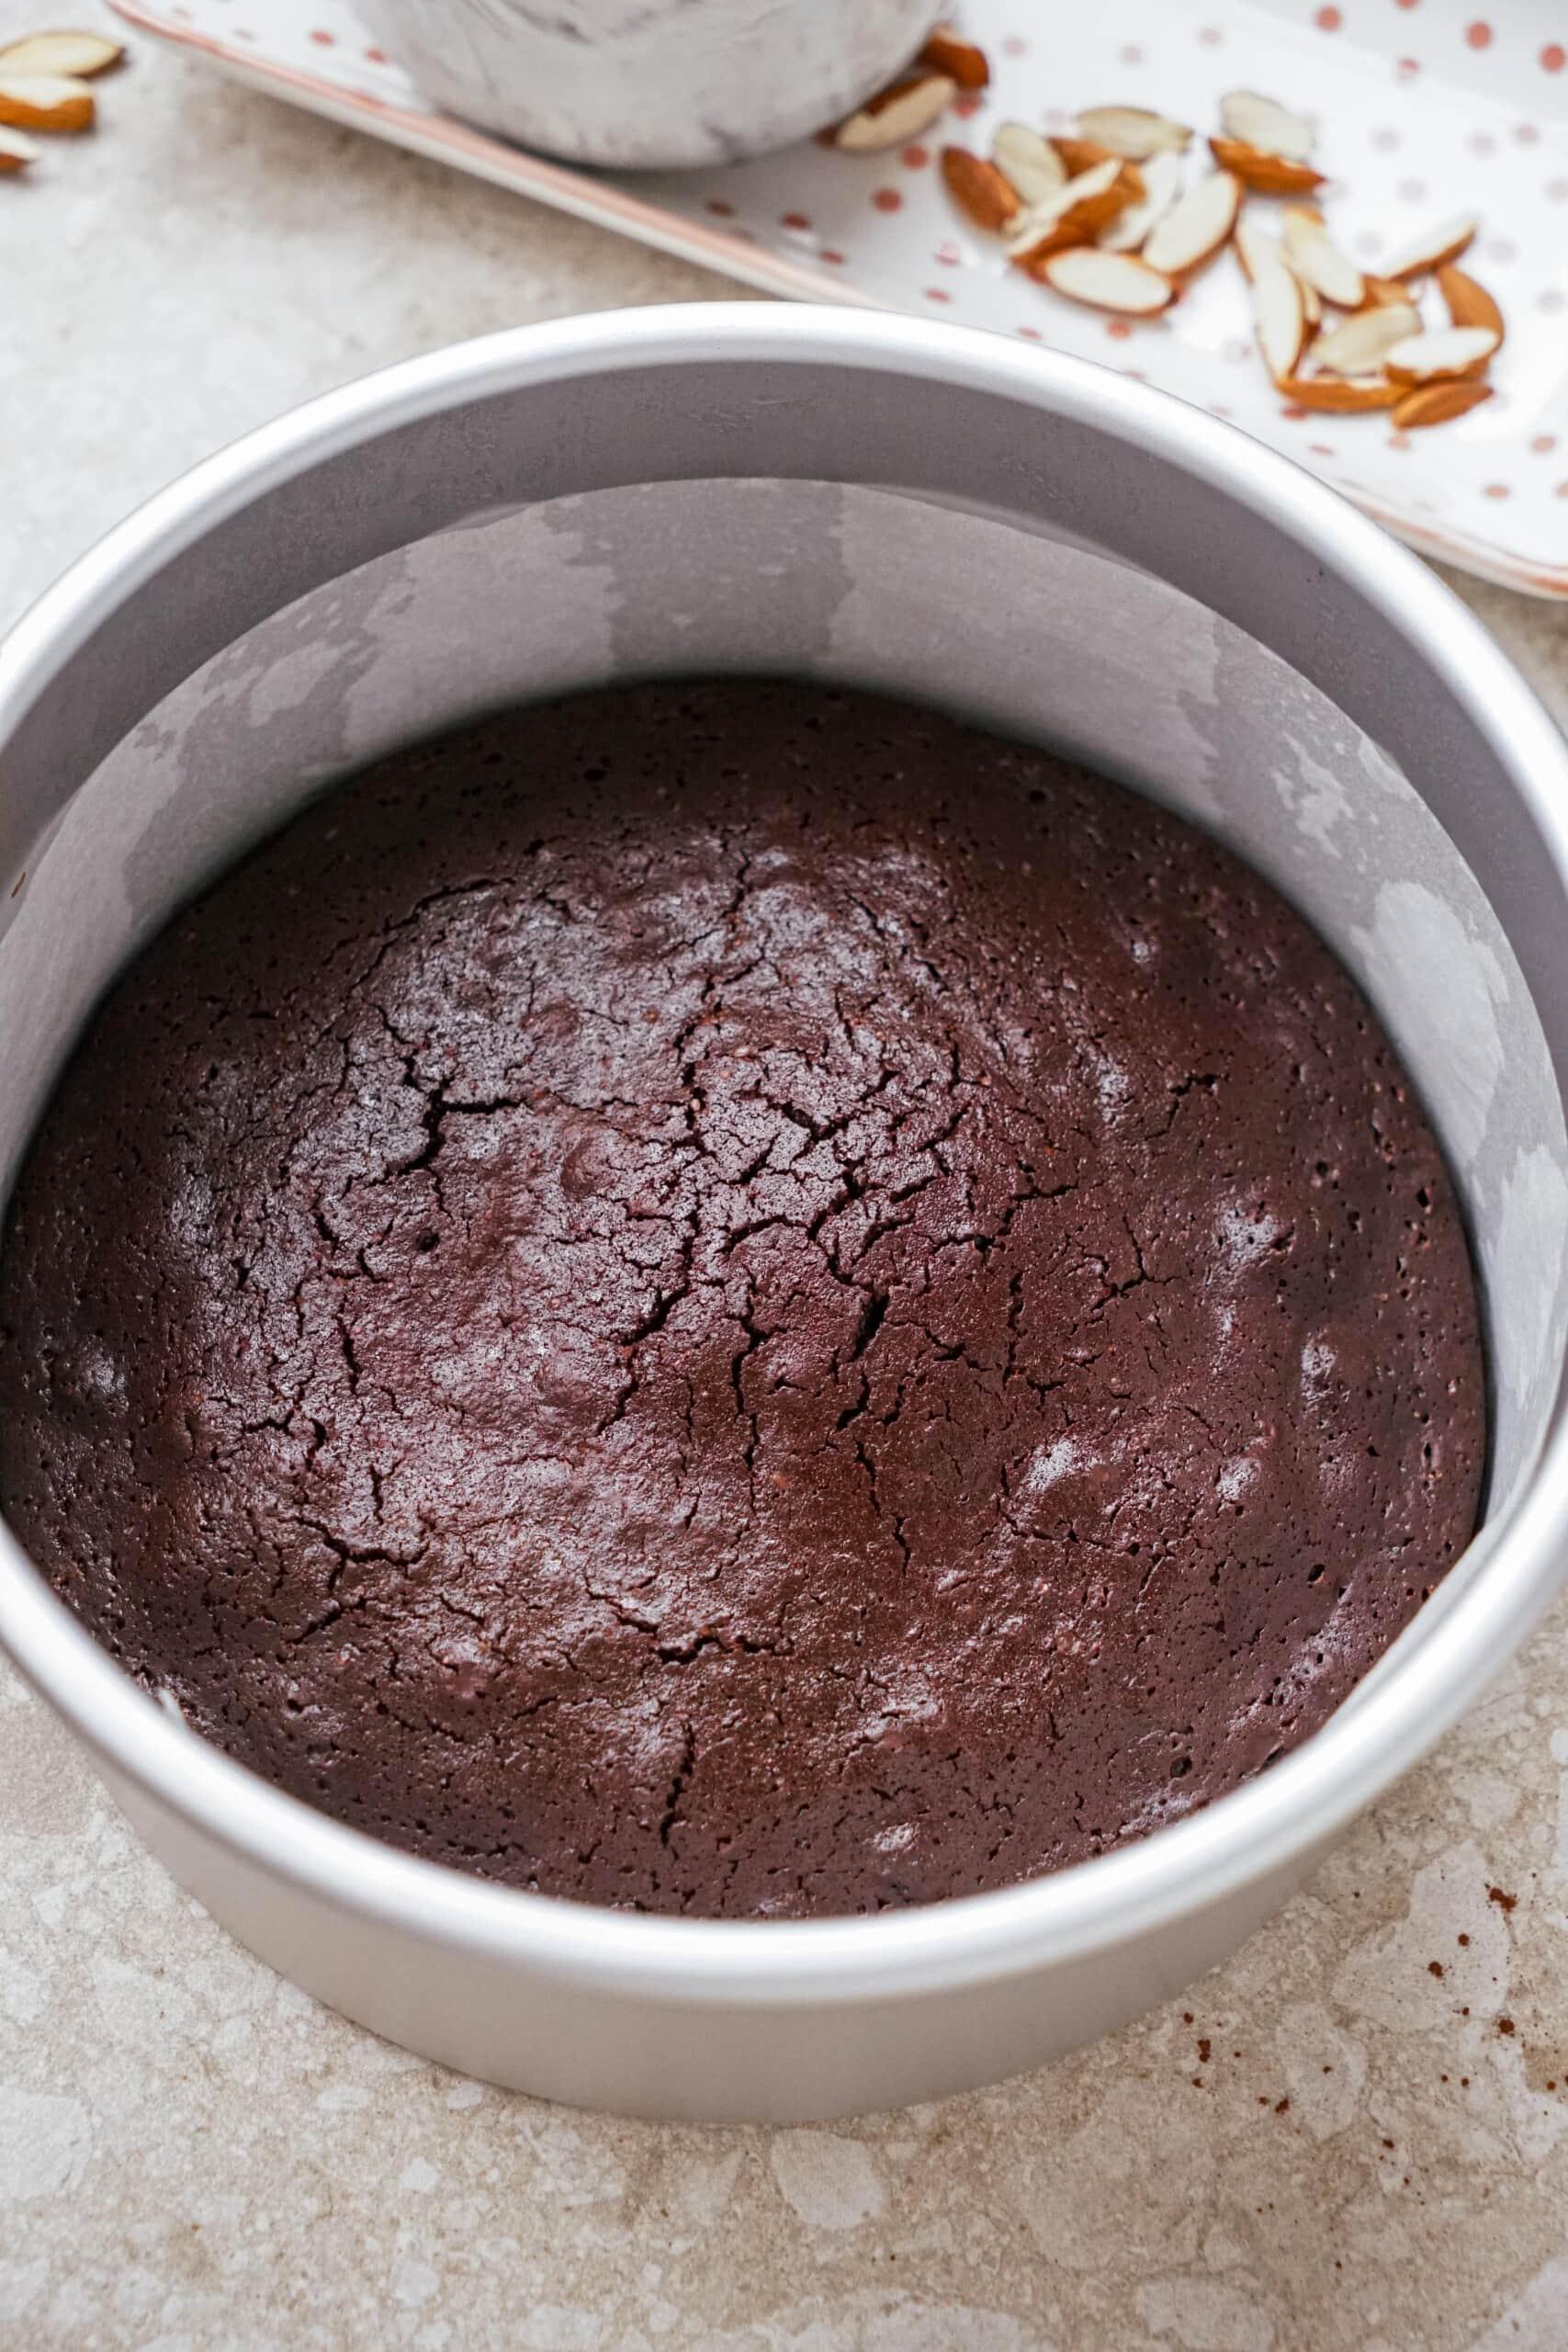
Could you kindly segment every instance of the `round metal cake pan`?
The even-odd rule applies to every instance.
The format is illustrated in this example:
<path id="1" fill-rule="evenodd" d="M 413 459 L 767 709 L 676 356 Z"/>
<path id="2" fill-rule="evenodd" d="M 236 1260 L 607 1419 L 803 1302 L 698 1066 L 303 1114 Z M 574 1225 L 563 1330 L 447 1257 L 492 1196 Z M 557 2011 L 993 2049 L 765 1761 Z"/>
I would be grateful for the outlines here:
<path id="1" fill-rule="evenodd" d="M 77 792 L 164 696 L 268 616 L 364 565 L 493 513 L 626 485 L 770 481 L 883 487 L 920 504 L 1096 551 L 1133 582 L 1163 582 L 1309 680 L 1411 779 L 1489 904 L 1540 1023 L 1544 1117 L 1560 1137 L 1568 1028 L 1568 753 L 1555 729 L 1483 630 L 1416 560 L 1310 478 L 1203 414 L 1109 372 L 991 337 L 882 315 L 739 305 L 621 313 L 519 331 L 414 361 L 312 403 L 201 466 L 108 536 L 30 612 L 0 651 L 0 880 L 46 863 Z M 1541 1302 L 1488 1300 L 1494 1350 L 1511 1318 L 1547 1362 L 1521 1464 L 1466 1556 L 1349 1702 L 1276 1767 L 1204 1812 L 1103 1858 L 1005 1891 L 869 1917 L 735 1924 L 635 1915 L 513 1892 L 393 1851 L 282 1794 L 197 1738 L 98 1648 L 0 1528 L 0 1642 L 73 1731 L 155 1854 L 243 1942 L 328 2004 L 450 2067 L 558 2099 L 644 2116 L 791 2120 L 925 2099 L 1039 2064 L 1165 1997 L 1235 1947 L 1301 1880 L 1318 1850 L 1441 1736 L 1521 1641 L 1564 1578 L 1568 1487 L 1556 1265 L 1540 1272 Z M 68 1045 L 12 1031 L 4 1059 L 39 1065 L 0 1104 L 0 1154 L 11 1169 Z M 1562 1193 L 1551 1151 L 1531 1196 L 1549 1225 Z M 51 949 L 63 971 L 74 944 L 67 896 Z M 1490 1072 L 1488 1100 L 1504 1103 L 1515 1076 Z M 1473 1187 L 1472 1220 L 1494 1214 Z"/>

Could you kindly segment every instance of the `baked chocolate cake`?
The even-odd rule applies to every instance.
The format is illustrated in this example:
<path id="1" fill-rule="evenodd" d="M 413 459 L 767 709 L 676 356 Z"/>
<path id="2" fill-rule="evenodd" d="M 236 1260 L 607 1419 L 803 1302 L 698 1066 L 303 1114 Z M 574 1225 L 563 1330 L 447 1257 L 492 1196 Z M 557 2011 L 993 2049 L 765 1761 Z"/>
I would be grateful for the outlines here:
<path id="1" fill-rule="evenodd" d="M 1484 1449 L 1483 1375 L 1467 1246 L 1438 1148 L 1377 1021 L 1333 956 L 1269 886 L 1187 824 L 1064 762 L 910 707 L 783 683 L 725 682 L 597 692 L 515 713 L 386 761 L 316 803 L 168 926 L 99 1010 L 41 1126 L 12 1208 L 0 1282 L 0 1495 L 22 1538 L 97 1638 L 208 1736 L 297 1795 L 396 1845 L 516 1885 L 597 1902 L 731 1917 L 860 1911 L 986 1889 L 1103 1851 L 1235 1787 L 1322 1723 L 1454 1560 L 1473 1528 Z"/>

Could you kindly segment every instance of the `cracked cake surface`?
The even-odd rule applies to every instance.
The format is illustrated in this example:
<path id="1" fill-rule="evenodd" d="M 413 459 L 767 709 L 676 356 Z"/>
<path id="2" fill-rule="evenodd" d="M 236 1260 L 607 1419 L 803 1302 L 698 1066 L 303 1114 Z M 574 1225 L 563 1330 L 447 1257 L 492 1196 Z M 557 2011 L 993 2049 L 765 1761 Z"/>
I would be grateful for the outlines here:
<path id="1" fill-rule="evenodd" d="M 1058 759 L 908 706 L 792 684 L 729 681 L 600 691 L 515 712 L 384 761 L 311 806 L 169 924 L 97 1012 L 33 1143 L 0 1263 L 0 1497 L 31 1553 L 101 1641 L 222 1747 L 315 1805 L 401 1847 L 523 1886 L 590 1900 L 736 1917 L 853 1911 L 973 1892 L 1098 1853 L 1231 1789 L 1323 1722 L 1458 1555 L 1473 1527 L 1485 1447 L 1482 1356 L 1467 1245 L 1438 1148 L 1377 1021 L 1328 950 L 1265 882 L 1183 821 Z"/>

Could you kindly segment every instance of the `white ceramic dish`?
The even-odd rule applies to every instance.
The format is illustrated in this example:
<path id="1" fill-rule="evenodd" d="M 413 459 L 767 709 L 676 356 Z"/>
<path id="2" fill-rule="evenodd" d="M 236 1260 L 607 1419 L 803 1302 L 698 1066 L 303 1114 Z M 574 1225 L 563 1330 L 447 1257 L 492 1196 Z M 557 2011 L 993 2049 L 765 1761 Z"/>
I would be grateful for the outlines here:
<path id="1" fill-rule="evenodd" d="M 775 667 L 919 695 L 1072 748 L 1197 815 L 1285 888 L 1368 987 L 1430 1104 L 1475 1234 L 1494 1375 L 1493 1465 L 1486 1526 L 1394 1648 L 1318 1735 L 1211 1810 L 1103 1859 L 1009 1891 L 868 1918 L 747 1925 L 649 1918 L 507 1891 L 393 1851 L 300 1805 L 200 1742 L 111 1664 L 0 1528 L 0 1641 L 83 1739 L 153 1850 L 242 1939 L 328 2003 L 446 2064 L 558 2098 L 646 2114 L 790 2120 L 927 2098 L 1032 2064 L 1120 2021 L 1225 1954 L 1301 1878 L 1323 1842 L 1437 1739 L 1528 1631 L 1568 1567 L 1568 1441 L 1560 1397 L 1568 1312 L 1568 1151 L 1559 1071 L 1568 1063 L 1568 748 L 1485 633 L 1420 565 L 1317 482 L 1200 412 L 1064 356 L 896 316 L 740 305 L 635 311 L 521 331 L 406 364 L 265 427 L 162 494 L 74 567 L 0 649 L 0 1192 L 100 988 L 183 896 L 332 775 L 500 699 L 637 673 Z"/>
<path id="2" fill-rule="evenodd" d="M 599 175 L 551 164 L 433 108 L 367 32 L 349 0 L 113 0 L 126 20 L 282 97 L 784 296 L 896 308 L 980 326 L 1108 362 L 1228 419 L 1318 474 L 1422 551 L 1536 595 L 1568 597 L 1568 28 L 1546 0 L 1515 0 L 1488 25 L 1471 0 L 1425 0 L 1418 12 L 1381 0 L 1328 7 L 1309 0 L 1107 0 L 1095 9 L 969 0 L 964 24 L 992 58 L 994 87 L 951 125 L 898 154 L 852 158 L 807 142 L 759 161 L 676 175 Z M 1252 350 L 1246 295 L 1229 258 L 1204 275 L 1167 322 L 1136 327 L 1077 309 L 1029 284 L 953 212 L 931 167 L 942 137 L 986 145 L 990 126 L 1006 117 L 1066 121 L 1062 109 L 1108 97 L 1147 101 L 1213 128 L 1220 94 L 1247 85 L 1279 92 L 1320 119 L 1334 218 L 1364 262 L 1467 205 L 1483 215 L 1472 266 L 1502 301 L 1511 334 L 1494 372 L 1499 395 L 1459 423 L 1419 435 L 1393 434 L 1386 417 L 1334 418 L 1283 410 Z"/>
<path id="3" fill-rule="evenodd" d="M 363 0 L 364 18 L 382 45 L 403 62 L 424 96 L 470 121 L 575 162 L 616 167 L 720 164 L 788 144 L 854 107 L 906 64 L 931 27 L 936 0 L 556 0 L 547 13 L 524 0 Z"/>

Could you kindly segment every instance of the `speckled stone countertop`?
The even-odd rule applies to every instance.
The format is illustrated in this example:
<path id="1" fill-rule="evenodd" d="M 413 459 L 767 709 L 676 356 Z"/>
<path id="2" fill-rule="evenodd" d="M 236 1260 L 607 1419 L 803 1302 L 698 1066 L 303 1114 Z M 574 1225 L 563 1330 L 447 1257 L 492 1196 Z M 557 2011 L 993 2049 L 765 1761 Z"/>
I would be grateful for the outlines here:
<path id="1" fill-rule="evenodd" d="M 1568 1609 L 1560 1609 L 1512 1672 L 1434 1758 L 1356 1828 L 1300 1900 L 1176 2005 L 1043 2074 L 946 2104 L 827 2130 L 702 2132 L 584 2118 L 447 2076 L 323 2012 L 233 1945 L 141 1851 L 62 1730 L 0 1668 L 0 2346 L 136 2352 L 293 2352 L 403 2345 L 441 2352 L 1568 2352 Z M 0 623 L 123 513 L 197 458 L 296 401 L 388 361 L 500 326 L 584 309 L 732 294 L 716 279 L 210 80 L 140 44 L 133 72 L 105 89 L 101 136 L 51 147 L 31 187 L 0 189 L 0 410 L 5 424 Z M 1568 614 L 1462 582 L 1461 592 L 1568 718 Z M 0 37 L 94 10 L 0 0 Z"/>

